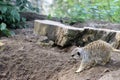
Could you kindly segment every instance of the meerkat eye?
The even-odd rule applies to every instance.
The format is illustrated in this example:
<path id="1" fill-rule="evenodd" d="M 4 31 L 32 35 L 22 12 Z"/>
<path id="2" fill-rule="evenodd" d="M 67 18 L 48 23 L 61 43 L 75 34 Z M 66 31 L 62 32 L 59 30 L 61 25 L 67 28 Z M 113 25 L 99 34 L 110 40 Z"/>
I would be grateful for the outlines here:
<path id="1" fill-rule="evenodd" d="M 80 56 L 80 53 L 78 51 L 77 54 L 78 55 Z"/>

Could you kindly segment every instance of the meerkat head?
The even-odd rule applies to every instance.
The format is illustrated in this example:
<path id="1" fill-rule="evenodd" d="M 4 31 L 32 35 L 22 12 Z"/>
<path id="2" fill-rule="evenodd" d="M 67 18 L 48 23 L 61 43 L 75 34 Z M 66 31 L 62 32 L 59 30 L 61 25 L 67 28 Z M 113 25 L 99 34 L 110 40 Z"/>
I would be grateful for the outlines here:
<path id="1" fill-rule="evenodd" d="M 71 53 L 71 57 L 75 59 L 81 59 L 81 52 L 82 48 L 78 47 L 76 48 L 74 48 Z"/>

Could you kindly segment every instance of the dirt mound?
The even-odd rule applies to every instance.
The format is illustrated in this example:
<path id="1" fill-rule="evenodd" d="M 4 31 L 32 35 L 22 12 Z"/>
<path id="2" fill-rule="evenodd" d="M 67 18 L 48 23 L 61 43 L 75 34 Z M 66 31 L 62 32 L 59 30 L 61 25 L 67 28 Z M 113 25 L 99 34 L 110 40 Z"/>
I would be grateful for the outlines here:
<path id="1" fill-rule="evenodd" d="M 19 31 L 21 32 L 20 34 L 18 29 L 17 34 L 17 35 L 13 37 L 9 38 L 2 38 L 1 41 L 5 43 L 5 48 L 4 50 L 0 52 L 0 80 L 47 80 L 51 78 L 54 74 L 56 74 L 63 69 L 66 65 L 71 64 L 69 60 L 70 57 L 68 53 L 65 53 L 65 52 L 61 50 L 56 47 L 47 47 L 41 46 L 37 44 L 36 43 L 36 42 L 44 39 L 44 37 L 43 36 L 39 37 L 31 34 L 32 30 L 28 29 L 23 29 Z"/>
<path id="2" fill-rule="evenodd" d="M 45 39 L 47 39 L 43 36 L 37 36 L 33 34 L 32 29 L 21 29 L 15 31 L 17 35 L 13 36 L 15 37 L 5 38 L 1 38 L 0 41 L 6 44 L 4 50 L 0 52 L 0 80 L 97 80 L 105 74 L 115 70 L 118 70 L 120 67 L 120 58 L 119 60 L 120 54 L 114 53 L 112 55 L 112 61 L 105 66 L 99 66 L 99 65 L 83 72 L 81 73 L 77 73 L 76 75 L 75 71 L 78 67 L 80 63 L 81 62 L 73 62 L 70 57 L 70 54 L 69 49 L 60 49 L 56 47 L 46 46 L 42 46 L 36 43 Z M 69 52 L 64 52 L 67 51 Z"/>

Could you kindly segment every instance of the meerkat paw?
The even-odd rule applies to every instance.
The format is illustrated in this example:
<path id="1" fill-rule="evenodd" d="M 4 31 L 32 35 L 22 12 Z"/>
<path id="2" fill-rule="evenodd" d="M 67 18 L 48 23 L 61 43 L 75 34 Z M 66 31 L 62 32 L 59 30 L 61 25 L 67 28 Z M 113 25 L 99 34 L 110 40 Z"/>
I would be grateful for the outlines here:
<path id="1" fill-rule="evenodd" d="M 75 73 L 79 73 L 81 71 L 76 70 L 78 71 L 75 71 Z"/>
<path id="2" fill-rule="evenodd" d="M 78 70 L 74 72 L 79 73 L 83 71 L 82 69 L 78 69 Z"/>

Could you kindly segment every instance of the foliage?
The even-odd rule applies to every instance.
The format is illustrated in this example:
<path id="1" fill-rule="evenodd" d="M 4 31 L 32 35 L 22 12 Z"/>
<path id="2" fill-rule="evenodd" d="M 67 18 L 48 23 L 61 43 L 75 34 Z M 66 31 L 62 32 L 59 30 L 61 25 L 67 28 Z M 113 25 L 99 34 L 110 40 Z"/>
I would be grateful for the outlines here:
<path id="1" fill-rule="evenodd" d="M 56 0 L 53 5 L 53 10 L 52 14 L 53 16 L 66 17 L 70 18 L 73 21 L 71 22 L 76 22 L 81 21 L 79 22 L 86 20 L 92 19 L 93 20 L 101 20 L 115 22 L 120 22 L 120 15 L 119 17 L 120 11 L 120 0 Z"/>
<path id="2" fill-rule="evenodd" d="M 32 11 L 39 12 L 39 8 L 33 7 L 30 2 L 31 1 L 25 0 L 16 0 L 16 6 L 18 6 L 19 10 L 22 11 L 27 11 L 25 10 L 29 11 Z"/>
<path id="3" fill-rule="evenodd" d="M 21 18 L 19 12 L 26 8 L 27 3 L 29 3 L 30 6 L 30 3 L 26 0 L 16 0 L 16 4 L 11 1 L 13 0 L 5 0 L 7 1 L 3 0 L 0 0 L 0 35 L 4 35 L 9 36 L 13 34 L 12 30 L 11 32 L 10 29 L 25 28 L 26 27 L 24 23 L 25 23 L 26 19 L 25 21 L 25 18 Z M 32 6 L 29 7 L 32 8 Z"/>
<path id="4" fill-rule="evenodd" d="M 5 23 L 1 23 L 0 26 L 0 35 L 9 36 L 13 35 L 15 33 L 11 31 L 6 28 L 6 24 Z"/>

